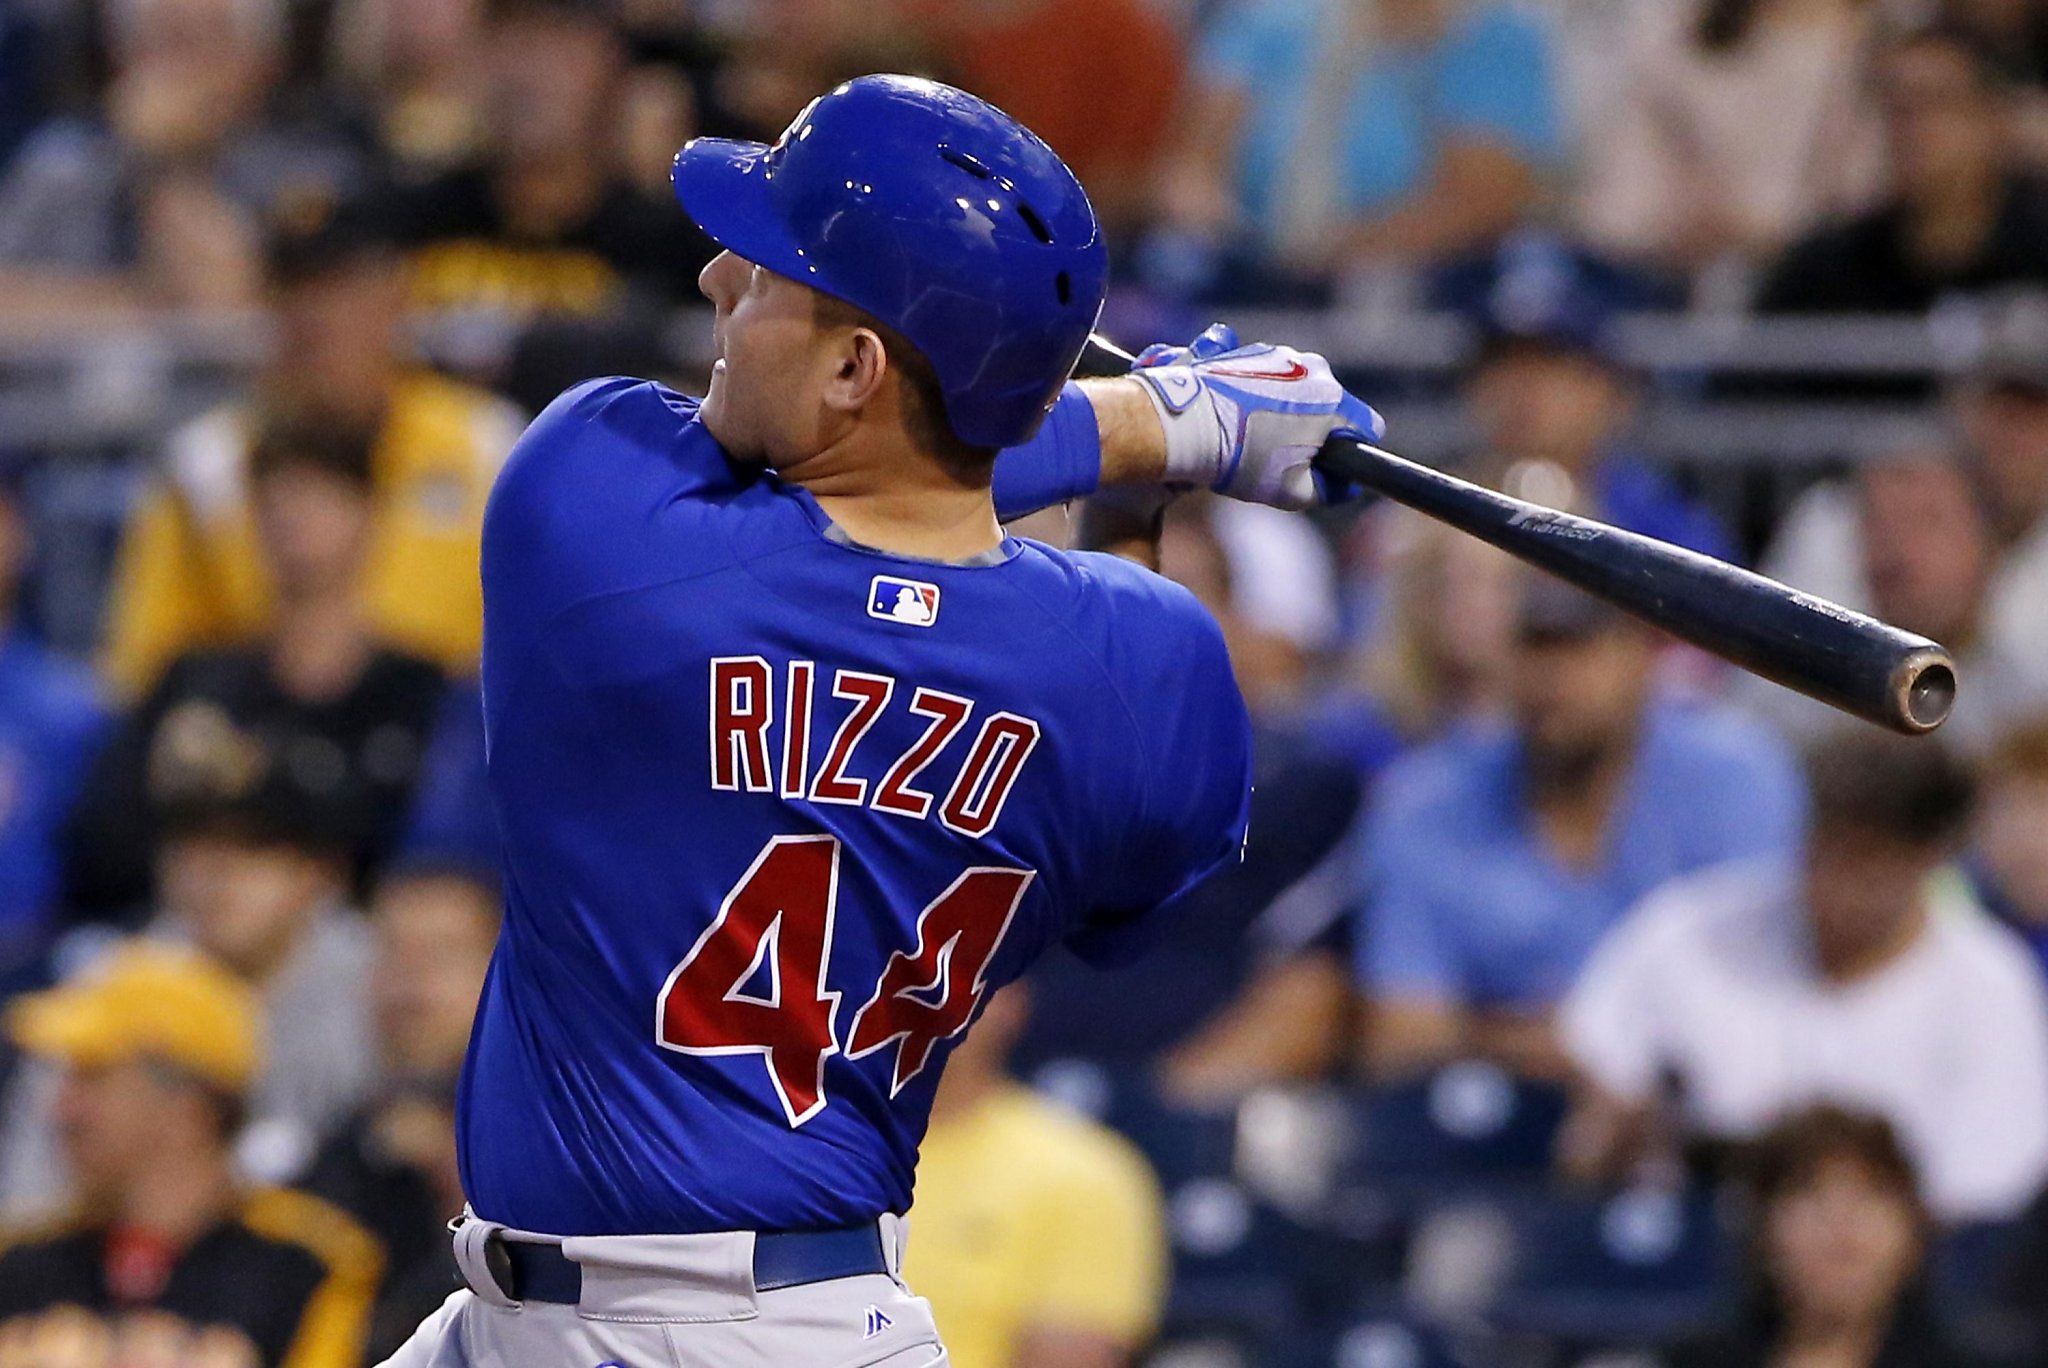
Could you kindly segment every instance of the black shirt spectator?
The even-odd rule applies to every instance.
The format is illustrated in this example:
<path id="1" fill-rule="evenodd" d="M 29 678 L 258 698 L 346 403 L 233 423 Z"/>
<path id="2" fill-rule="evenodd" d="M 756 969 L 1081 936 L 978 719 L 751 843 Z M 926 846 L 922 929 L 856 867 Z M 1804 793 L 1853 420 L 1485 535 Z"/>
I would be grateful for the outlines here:
<path id="1" fill-rule="evenodd" d="M 250 454 L 251 499 L 264 560 L 276 591 L 274 618 L 263 640 L 238 647 L 195 650 L 176 660 L 100 756 L 79 805 L 70 841 L 69 876 L 74 907 L 101 915 L 117 914 L 145 900 L 164 783 L 181 770 L 215 764 L 247 742 L 222 743 L 222 737 L 249 737 L 347 825 L 336 837 L 359 877 L 366 878 L 398 842 L 424 751 L 447 689 L 440 667 L 382 646 L 368 626 L 361 601 L 361 571 L 376 526 L 368 435 L 303 419 L 274 418 L 262 426 Z"/>
<path id="2" fill-rule="evenodd" d="M 2048 282 L 2048 186 L 2018 173 L 2011 141 L 2012 95 L 1989 56 L 1960 30 L 1932 29 L 1901 39 L 1879 57 L 1874 72 L 1896 184 L 1890 199 L 1862 217 L 1812 236 L 1790 249 L 1770 274 L 1758 302 L 1765 312 L 1925 312 L 1950 294 L 1979 292 L 2005 286 Z"/>
<path id="3" fill-rule="evenodd" d="M 96 762 L 71 832 L 70 882 L 75 903 L 114 914 L 146 901 L 157 834 L 151 772 L 179 763 L 181 754 L 203 751 L 225 728 L 256 737 L 282 764 L 301 769 L 310 786 L 338 795 L 337 810 L 349 813 L 348 840 L 360 882 L 393 852 L 401 836 L 419 769 L 447 685 L 438 666 L 391 650 L 375 649 L 348 690 L 331 698 L 300 698 L 278 681 L 263 647 L 192 651 L 173 663 L 149 698 L 130 716 Z"/>
<path id="4" fill-rule="evenodd" d="M 425 308 L 497 312 L 519 324 L 546 315 L 602 317 L 623 313 L 631 301 L 668 305 L 694 297 L 696 272 L 717 251 L 666 202 L 635 189 L 616 147 L 627 55 L 621 40 L 600 12 L 560 0 L 515 0 L 494 12 L 480 54 L 494 141 L 477 167 L 445 176 L 398 197 L 393 208 L 415 253 L 416 303 Z"/>
<path id="5" fill-rule="evenodd" d="M 19 1000 L 6 1025 L 17 1046 L 61 1069 L 62 1144 L 80 1220 L 60 1230 L 20 1236 L 0 1254 L 0 1340 L 11 1362 L 259 1364 L 266 1368 L 355 1368 L 383 1258 L 372 1239 L 338 1210 L 305 1194 L 238 1186 L 230 1154 L 263 1053 L 260 1000 L 228 970 L 196 952 L 137 942 L 118 948 L 79 979 Z"/>
<path id="6" fill-rule="evenodd" d="M 620 180 L 595 187 L 586 209 L 542 230 L 527 226 L 508 196 L 516 193 L 488 168 L 449 174 L 394 199 L 392 208 L 400 233 L 413 247 L 415 303 L 427 309 L 483 309 L 525 316 L 537 314 L 604 315 L 624 309 L 630 294 L 643 293 L 663 303 L 679 303 L 694 294 L 696 275 L 715 250 L 678 216 L 674 206 L 650 199 Z"/>
<path id="7" fill-rule="evenodd" d="M 339 1339 L 326 1328 L 338 1320 L 312 1321 L 309 1310 L 323 1294 L 358 1317 L 375 1275 L 375 1248 L 325 1204 L 297 1194 L 265 1189 L 253 1194 L 181 1250 L 160 1250 L 134 1233 L 94 1226 L 72 1227 L 13 1246 L 0 1256 L 0 1326 L 12 1347 L 77 1334 L 79 1311 L 108 1317 L 120 1343 L 186 1334 L 216 1342 L 228 1336 L 247 1341 L 264 1368 L 343 1368 L 354 1361 L 352 1337 Z M 123 1283 L 123 1274 L 162 1258 L 161 1288 L 143 1298 Z M 185 1324 L 175 1331 L 162 1323 L 165 1316 Z M 204 1362 L 201 1355 L 175 1362 Z"/>
<path id="8" fill-rule="evenodd" d="M 1911 211 L 1895 203 L 1806 239 L 1791 249 L 1774 270 L 1759 302 L 1763 311 L 1781 313 L 1925 313 L 1953 293 L 1975 294 L 2015 285 L 2048 285 L 2048 182 L 2029 177 L 2012 179 L 2004 188 L 2000 206 L 1977 243 L 1966 255 L 1943 263 L 1920 258 L 1911 244 Z"/>

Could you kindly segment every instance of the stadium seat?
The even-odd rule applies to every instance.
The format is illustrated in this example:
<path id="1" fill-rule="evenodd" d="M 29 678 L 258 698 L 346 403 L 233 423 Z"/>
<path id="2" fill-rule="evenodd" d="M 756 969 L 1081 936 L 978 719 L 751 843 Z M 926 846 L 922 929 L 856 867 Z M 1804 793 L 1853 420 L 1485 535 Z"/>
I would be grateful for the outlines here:
<path id="1" fill-rule="evenodd" d="M 1167 1320 L 1174 1332 L 1189 1335 L 1211 1332 L 1274 1333 L 1310 1319 L 1346 1314 L 1367 1295 L 1388 1295 L 1400 1276 L 1404 1251 L 1399 1239 L 1360 1236 L 1303 1222 L 1258 1199 L 1233 1180 L 1198 1179 L 1170 1192 L 1169 1211 L 1175 1264 Z"/>
<path id="2" fill-rule="evenodd" d="M 1548 1173 L 1555 1137 L 1568 1105 L 1563 1089 L 1555 1085 L 1518 1080 L 1496 1066 L 1478 1061 L 1463 1061 L 1446 1066 L 1423 1080 L 1366 1091 L 1354 1105 L 1352 1146 L 1344 1167 L 1348 1179 L 1441 1195 L 1448 1189 L 1483 1188 L 1538 1179 Z"/>
<path id="3" fill-rule="evenodd" d="M 1459 1355 L 1452 1341 L 1442 1333 L 1405 1316 L 1390 1314 L 1322 1323 L 1283 1333 L 1261 1348 L 1257 1361 L 1264 1368 L 1476 1368 L 1476 1361 Z"/>
<path id="4" fill-rule="evenodd" d="M 1496 1206 L 1505 1239 L 1505 1257 L 1498 1286 L 1481 1315 L 1494 1331 L 1511 1336 L 1539 1336 L 1569 1351 L 1649 1346 L 1714 1317 L 1724 1306 L 1732 1288 L 1731 1246 L 1711 1197 L 1653 1189 L 1638 1189 L 1603 1198 L 1529 1196 L 1503 1201 Z"/>
<path id="5" fill-rule="evenodd" d="M 1929 1260 L 1929 1277 L 1937 1296 L 1960 1318 L 1972 1323 L 1989 1313 L 1995 1321 L 1990 1333 L 1997 1334 L 1994 1307 L 1999 1281 L 2014 1253 L 2022 1229 L 2014 1222 L 1979 1222 L 1942 1231 L 1934 1239 Z"/>
<path id="6" fill-rule="evenodd" d="M 1147 1156 L 1168 1191 L 1197 1178 L 1226 1177 L 1231 1173 L 1235 1151 L 1236 1119 L 1234 1108 L 1192 1109 L 1163 1100 L 1149 1076 L 1139 1072 L 1108 1070 L 1086 1060 L 1051 1061 L 1032 1074 L 1031 1085 L 1040 1092 L 1106 1124 L 1130 1139 Z"/>

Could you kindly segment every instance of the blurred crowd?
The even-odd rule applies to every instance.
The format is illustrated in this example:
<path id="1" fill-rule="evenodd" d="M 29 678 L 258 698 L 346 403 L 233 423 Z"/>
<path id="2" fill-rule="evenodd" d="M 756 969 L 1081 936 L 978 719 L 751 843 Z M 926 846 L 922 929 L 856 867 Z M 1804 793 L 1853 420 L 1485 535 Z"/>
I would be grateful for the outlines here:
<path id="1" fill-rule="evenodd" d="M 1449 313 L 1473 343 L 1455 382 L 1465 474 L 1767 572 L 1951 645 L 1962 701 L 1938 739 L 1893 739 L 1705 658 L 1454 533 L 1382 504 L 1305 518 L 1194 496 L 1170 510 L 1162 560 L 1222 621 L 1259 736 L 1251 843 L 1147 962 L 1108 975 L 1061 954 L 995 1003 L 950 1070 L 924 1154 L 909 1267 L 964 1368 L 1557 1367 L 1627 1353 L 1674 1367 L 1907 1368 L 2048 1363 L 2048 293 L 2048 56 L 2043 0 L 11 0 L 0 8 L 0 338 L 98 337 L 168 319 L 252 319 L 266 341 L 227 402 L 162 429 L 126 462 L 89 659 L 45 630 L 50 450 L 0 430 L 0 1368 L 347 1368 L 385 1355 L 456 1285 L 443 1224 L 462 1208 L 451 1118 L 470 1017 L 497 933 L 499 869 L 476 690 L 478 526 L 494 473 L 527 416 L 576 379 L 623 371 L 694 385 L 678 345 L 710 247 L 667 198 L 668 159 L 694 135 L 773 138 L 813 94 L 874 69 L 930 73 L 990 97 L 1043 133 L 1090 187 L 1119 265 L 1108 322 L 1141 344 L 1243 309 L 1296 308 L 1328 323 Z M 1763 525 L 1735 521 L 1672 471 L 1637 422 L 1651 384 L 1623 343 L 1630 319 L 1662 311 L 1692 317 L 1883 315 L 1968 322 L 1972 343 L 1949 371 L 1689 383 L 1912 415 L 1854 468 L 1813 470 Z M 1022 530 L 1064 539 L 1059 510 Z"/>

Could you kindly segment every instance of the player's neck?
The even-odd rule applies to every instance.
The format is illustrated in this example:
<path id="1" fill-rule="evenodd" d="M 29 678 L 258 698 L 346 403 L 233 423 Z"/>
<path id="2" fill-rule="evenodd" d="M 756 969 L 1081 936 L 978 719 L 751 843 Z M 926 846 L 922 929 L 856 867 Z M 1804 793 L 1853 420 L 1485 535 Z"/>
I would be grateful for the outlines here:
<path id="1" fill-rule="evenodd" d="M 986 493 L 978 501 L 939 501 L 903 493 L 852 496 L 814 495 L 827 515 L 852 540 L 862 546 L 908 557 L 938 561 L 965 561 L 984 554 L 1001 544 L 1003 534 Z"/>
<path id="2" fill-rule="evenodd" d="M 875 452 L 849 441 L 778 472 L 784 481 L 805 488 L 842 532 L 860 545 L 904 556 L 943 561 L 967 560 L 1000 545 L 1003 536 L 986 479 L 966 479 L 930 459 L 895 449 Z"/>

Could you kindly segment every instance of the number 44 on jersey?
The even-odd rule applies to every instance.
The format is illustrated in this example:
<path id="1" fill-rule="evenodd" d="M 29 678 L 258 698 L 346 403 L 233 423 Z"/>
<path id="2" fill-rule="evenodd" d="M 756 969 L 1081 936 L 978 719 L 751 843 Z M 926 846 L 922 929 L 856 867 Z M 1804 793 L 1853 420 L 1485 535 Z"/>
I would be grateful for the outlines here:
<path id="1" fill-rule="evenodd" d="M 858 1058 L 895 1047 L 891 1096 L 921 1074 L 935 1045 L 965 1029 L 986 991 L 986 971 L 1034 874 L 1024 869 L 970 867 L 926 907 L 918 919 L 916 948 L 893 953 L 871 997 L 856 1011 L 843 1045 L 837 1024 L 841 994 L 826 986 L 837 904 L 840 842 L 829 834 L 773 837 L 725 899 L 717 916 L 669 976 L 657 1002 L 656 1040 L 666 1049 L 695 1056 L 760 1054 L 790 1126 L 799 1127 L 827 1106 L 824 1065 L 836 1053 Z"/>

